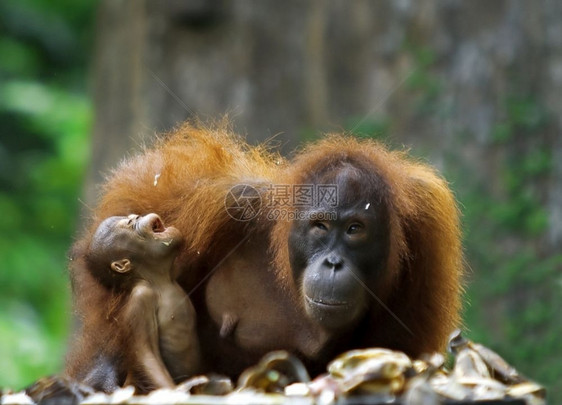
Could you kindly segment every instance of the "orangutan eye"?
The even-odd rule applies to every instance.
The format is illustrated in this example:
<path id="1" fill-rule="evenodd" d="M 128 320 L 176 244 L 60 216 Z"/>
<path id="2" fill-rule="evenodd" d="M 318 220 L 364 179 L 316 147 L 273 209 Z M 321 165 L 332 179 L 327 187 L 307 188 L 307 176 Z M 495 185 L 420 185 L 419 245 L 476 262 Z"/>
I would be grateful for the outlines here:
<path id="1" fill-rule="evenodd" d="M 128 216 L 127 226 L 129 226 L 134 229 L 135 229 L 139 219 L 141 218 L 141 215 L 132 214 Z M 135 221 L 134 223 L 132 222 Z"/>
<path id="2" fill-rule="evenodd" d="M 314 222 L 313 225 L 314 228 L 324 231 L 327 231 L 328 229 L 328 228 L 325 223 L 319 222 Z"/>
<path id="3" fill-rule="evenodd" d="M 349 226 L 347 230 L 347 234 L 355 234 L 359 233 L 363 230 L 363 226 L 362 225 L 358 223 L 354 223 Z"/>

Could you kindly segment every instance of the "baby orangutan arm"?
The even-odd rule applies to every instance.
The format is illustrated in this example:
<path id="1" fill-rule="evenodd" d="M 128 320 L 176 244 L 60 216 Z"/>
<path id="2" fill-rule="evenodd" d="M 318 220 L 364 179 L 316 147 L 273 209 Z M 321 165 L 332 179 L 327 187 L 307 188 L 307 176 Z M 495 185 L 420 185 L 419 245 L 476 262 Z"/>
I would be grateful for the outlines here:
<path id="1" fill-rule="evenodd" d="M 158 340 L 158 326 L 156 310 L 156 294 L 147 282 L 140 281 L 133 289 L 123 310 L 124 324 L 128 329 L 128 352 L 130 368 L 126 383 L 134 385 L 143 391 L 161 388 L 174 388 L 175 384 L 160 355 Z"/>

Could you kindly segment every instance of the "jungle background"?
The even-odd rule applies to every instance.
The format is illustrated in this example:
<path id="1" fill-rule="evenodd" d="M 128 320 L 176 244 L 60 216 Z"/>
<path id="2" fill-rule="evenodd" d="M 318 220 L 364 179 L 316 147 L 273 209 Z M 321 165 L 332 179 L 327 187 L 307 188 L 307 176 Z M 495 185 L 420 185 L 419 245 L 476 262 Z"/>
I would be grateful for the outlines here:
<path id="1" fill-rule="evenodd" d="M 439 167 L 456 193 L 463 215 L 464 243 L 468 270 L 464 319 L 468 336 L 494 349 L 526 375 L 546 385 L 553 404 L 562 400 L 562 110 L 562 3 L 549 0 L 530 2 L 511 0 L 359 1 L 189 0 L 100 0 L 9 0 L 0 3 L 0 294 L 0 387 L 21 388 L 41 376 L 61 371 L 72 326 L 66 254 L 97 197 L 97 184 L 120 159 L 186 118 L 215 119 L 228 114 L 235 129 L 253 142 L 266 139 L 288 154 L 298 145 L 327 131 L 348 131 L 359 136 L 378 138 Z"/>

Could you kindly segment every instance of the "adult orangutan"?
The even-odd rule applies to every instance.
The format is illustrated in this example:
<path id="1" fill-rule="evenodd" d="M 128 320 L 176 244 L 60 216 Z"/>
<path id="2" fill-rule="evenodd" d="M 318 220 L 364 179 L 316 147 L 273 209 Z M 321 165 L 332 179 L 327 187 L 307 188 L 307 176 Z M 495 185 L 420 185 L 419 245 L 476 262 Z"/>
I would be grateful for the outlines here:
<path id="1" fill-rule="evenodd" d="M 462 265 L 457 206 L 445 182 L 430 168 L 408 158 L 404 153 L 389 151 L 377 142 L 335 135 L 308 146 L 288 162 L 263 147 L 251 147 L 227 131 L 196 128 L 185 125 L 136 157 L 124 161 L 108 179 L 92 220 L 92 227 L 75 246 L 71 270 L 75 306 L 84 326 L 78 342 L 69 353 L 67 375 L 80 378 L 88 371 L 112 380 L 114 386 L 124 383 L 113 375 L 113 358 L 101 355 L 99 335 L 94 333 L 109 310 L 111 292 L 92 278 L 83 257 L 93 231 L 104 217 L 155 212 L 185 235 L 185 244 L 175 263 L 179 283 L 188 294 L 195 308 L 202 363 L 198 372 L 212 371 L 235 376 L 269 350 L 286 349 L 302 357 L 313 373 L 320 372 L 334 355 L 350 348 L 380 346 L 402 350 L 412 356 L 443 350 L 448 335 L 459 322 Z M 256 215 L 242 217 L 232 216 L 232 205 L 249 209 Z M 123 350 L 110 341 L 113 354 Z"/>

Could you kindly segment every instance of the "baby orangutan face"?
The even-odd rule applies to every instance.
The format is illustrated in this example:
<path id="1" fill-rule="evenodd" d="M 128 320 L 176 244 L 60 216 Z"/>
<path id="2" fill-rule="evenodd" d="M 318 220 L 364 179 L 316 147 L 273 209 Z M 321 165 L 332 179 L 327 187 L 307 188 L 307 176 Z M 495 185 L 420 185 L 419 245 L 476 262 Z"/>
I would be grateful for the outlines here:
<path id="1" fill-rule="evenodd" d="M 151 269 L 160 268 L 167 269 L 175 257 L 182 240 L 182 235 L 176 227 L 165 227 L 161 219 L 157 214 L 152 213 L 144 216 L 134 214 L 127 216 L 115 216 L 108 218 L 101 223 L 94 234 L 90 247 L 90 255 L 96 255 L 95 261 L 110 263 L 111 270 L 120 273 L 126 273 L 134 268 L 137 272 L 147 268 Z"/>

